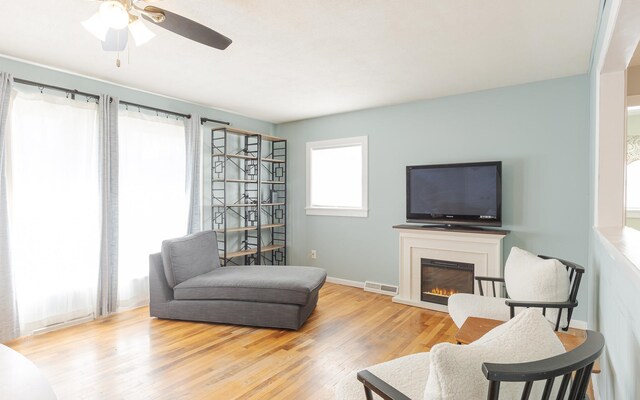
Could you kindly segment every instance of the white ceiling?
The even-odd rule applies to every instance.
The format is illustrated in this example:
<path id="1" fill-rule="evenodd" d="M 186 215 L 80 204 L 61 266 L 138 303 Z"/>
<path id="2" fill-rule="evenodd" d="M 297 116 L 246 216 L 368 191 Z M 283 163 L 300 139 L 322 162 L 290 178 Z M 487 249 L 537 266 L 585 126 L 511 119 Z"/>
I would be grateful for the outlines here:
<path id="1" fill-rule="evenodd" d="M 115 54 L 102 52 L 99 42 L 79 24 L 97 10 L 99 2 L 83 0 L 0 0 L 0 53 L 124 85 L 277 123 L 331 114 L 585 73 L 588 68 L 600 0 L 441 0 L 163 0 L 156 5 L 207 25 L 234 40 L 226 51 L 218 51 L 188 40 L 155 26 L 150 27 L 158 36 L 140 48 L 131 46 L 129 65 L 124 52 L 122 68 L 115 68 Z"/>

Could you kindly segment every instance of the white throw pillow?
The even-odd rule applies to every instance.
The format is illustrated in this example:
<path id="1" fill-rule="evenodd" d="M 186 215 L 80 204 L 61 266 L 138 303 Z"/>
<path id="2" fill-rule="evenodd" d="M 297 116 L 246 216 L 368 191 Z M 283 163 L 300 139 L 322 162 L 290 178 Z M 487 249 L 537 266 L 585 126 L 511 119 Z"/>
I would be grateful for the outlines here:
<path id="1" fill-rule="evenodd" d="M 560 302 L 569 300 L 570 288 L 569 275 L 567 269 L 560 261 L 553 259 L 542 259 L 531 253 L 514 246 L 511 250 L 506 262 L 504 274 L 505 284 L 509 297 L 514 300 L 548 302 Z M 555 324 L 557 317 L 558 309 L 547 309 L 546 315 L 548 320 Z M 566 326 L 568 317 L 567 310 L 563 309 L 560 327 Z"/>
<path id="2" fill-rule="evenodd" d="M 430 351 L 430 367 L 423 400 L 457 400 L 482 399 L 487 397 L 489 381 L 485 377 L 482 371 L 482 362 L 499 363 L 519 363 L 539 360 L 555 356 L 565 352 L 563 345 L 539 310 L 528 309 L 491 331 L 475 342 L 468 345 L 456 345 L 449 343 L 436 344 Z M 520 399 L 524 383 L 501 383 L 500 399 Z M 531 398 L 540 398 L 545 382 L 538 382 L 533 386 Z"/>

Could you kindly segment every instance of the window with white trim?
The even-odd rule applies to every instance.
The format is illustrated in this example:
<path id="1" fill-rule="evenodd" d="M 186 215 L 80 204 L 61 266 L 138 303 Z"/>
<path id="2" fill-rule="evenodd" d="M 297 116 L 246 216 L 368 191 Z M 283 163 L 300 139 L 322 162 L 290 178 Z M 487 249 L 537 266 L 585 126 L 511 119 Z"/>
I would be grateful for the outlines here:
<path id="1" fill-rule="evenodd" d="M 367 136 L 356 137 L 312 142 L 308 142 L 306 146 L 306 175 L 307 179 L 306 190 L 306 215 L 317 215 L 367 217 L 368 210 L 367 187 L 368 176 L 367 149 Z"/>
<path id="2" fill-rule="evenodd" d="M 626 211 L 626 225 L 633 228 L 640 229 L 640 107 L 636 106 L 632 106 L 627 108 L 626 168 L 626 197 L 625 201 Z"/>

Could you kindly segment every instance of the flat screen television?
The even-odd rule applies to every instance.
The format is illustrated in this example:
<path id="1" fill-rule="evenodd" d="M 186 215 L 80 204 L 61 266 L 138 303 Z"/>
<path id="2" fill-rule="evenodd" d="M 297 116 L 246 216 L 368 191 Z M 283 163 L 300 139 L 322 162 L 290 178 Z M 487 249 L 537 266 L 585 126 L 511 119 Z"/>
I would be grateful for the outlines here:
<path id="1" fill-rule="evenodd" d="M 463 225 L 482 226 L 501 226 L 501 173 L 502 165 L 501 161 L 485 162 L 411 166 L 406 166 L 406 216 L 407 222 L 436 224 L 441 224 L 449 226 Z"/>

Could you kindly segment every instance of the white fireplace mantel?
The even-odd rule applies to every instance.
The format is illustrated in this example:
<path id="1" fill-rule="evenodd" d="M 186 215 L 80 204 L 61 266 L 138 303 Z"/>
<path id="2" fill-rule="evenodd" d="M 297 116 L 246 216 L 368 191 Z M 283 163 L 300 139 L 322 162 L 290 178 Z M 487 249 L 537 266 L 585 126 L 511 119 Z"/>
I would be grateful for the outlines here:
<path id="1" fill-rule="evenodd" d="M 393 227 L 400 235 L 399 245 L 400 253 L 399 268 L 399 291 L 397 296 L 393 297 L 394 302 L 435 310 L 447 312 L 446 306 L 421 300 L 421 259 L 426 258 L 474 264 L 474 276 L 489 276 L 498 277 L 502 276 L 502 241 L 509 231 L 489 230 L 455 230 L 436 227 L 423 227 L 412 225 L 398 225 Z M 484 291 L 488 293 L 489 287 L 485 286 Z M 476 283 L 474 291 L 478 291 Z"/>

